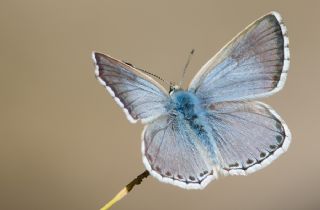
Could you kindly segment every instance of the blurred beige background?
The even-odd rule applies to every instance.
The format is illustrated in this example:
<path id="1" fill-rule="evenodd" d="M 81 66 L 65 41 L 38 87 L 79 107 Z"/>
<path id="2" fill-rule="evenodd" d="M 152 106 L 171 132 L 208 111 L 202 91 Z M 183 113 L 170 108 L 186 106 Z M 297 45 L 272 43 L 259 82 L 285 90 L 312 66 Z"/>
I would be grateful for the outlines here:
<path id="1" fill-rule="evenodd" d="M 288 28 L 291 48 L 291 67 L 287 82 L 283 91 L 264 101 L 272 105 L 286 121 L 293 134 L 293 140 L 288 152 L 267 168 L 247 177 L 227 177 L 211 183 L 204 191 L 189 191 L 161 183 L 150 177 L 112 209 L 199 209 L 203 210 L 248 209 L 320 209 L 319 155 L 320 73 L 319 69 L 320 1 L 204 1 L 121 1 L 102 0 L 94 1 L 34 1 L 0 0 L 0 101 L 0 210 L 81 210 L 98 209 L 133 178 L 144 170 L 141 158 L 140 145 L 141 124 L 133 125 L 128 122 L 121 110 L 94 78 L 91 50 L 96 50 L 130 62 L 172 81 L 179 81 L 188 53 L 193 48 L 197 49 L 187 74 L 188 82 L 204 63 L 235 35 L 251 22 L 270 11 L 275 10 L 281 13 Z"/>

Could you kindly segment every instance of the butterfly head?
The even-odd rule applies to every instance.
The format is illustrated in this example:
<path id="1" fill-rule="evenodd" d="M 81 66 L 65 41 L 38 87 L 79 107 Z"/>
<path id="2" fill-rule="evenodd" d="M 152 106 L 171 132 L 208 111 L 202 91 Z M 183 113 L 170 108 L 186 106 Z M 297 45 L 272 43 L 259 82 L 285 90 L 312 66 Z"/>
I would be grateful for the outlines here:
<path id="1" fill-rule="evenodd" d="M 176 85 L 173 83 L 171 83 L 170 86 L 169 93 L 170 95 L 176 91 L 178 90 L 182 90 L 182 88 L 180 86 Z"/>

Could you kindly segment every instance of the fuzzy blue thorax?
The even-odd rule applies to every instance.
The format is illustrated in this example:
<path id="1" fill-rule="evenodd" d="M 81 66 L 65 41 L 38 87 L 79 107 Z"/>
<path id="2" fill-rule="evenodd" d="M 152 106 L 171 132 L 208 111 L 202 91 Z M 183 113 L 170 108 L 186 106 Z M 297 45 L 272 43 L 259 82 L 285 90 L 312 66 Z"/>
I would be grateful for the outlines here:
<path id="1" fill-rule="evenodd" d="M 178 119 L 182 122 L 184 121 L 186 125 L 188 125 L 194 132 L 198 137 L 202 137 L 206 136 L 208 139 L 208 133 L 209 131 L 206 125 L 205 114 L 207 113 L 201 105 L 199 98 L 194 94 L 192 92 L 180 90 L 176 90 L 171 94 L 172 102 L 171 106 L 172 112 L 176 117 Z"/>
<path id="2" fill-rule="evenodd" d="M 186 120 L 194 120 L 204 113 L 204 111 L 200 104 L 200 102 L 197 96 L 190 92 L 185 91 L 181 90 L 176 90 L 171 94 L 172 102 L 172 108 L 177 115 L 177 116 Z"/>

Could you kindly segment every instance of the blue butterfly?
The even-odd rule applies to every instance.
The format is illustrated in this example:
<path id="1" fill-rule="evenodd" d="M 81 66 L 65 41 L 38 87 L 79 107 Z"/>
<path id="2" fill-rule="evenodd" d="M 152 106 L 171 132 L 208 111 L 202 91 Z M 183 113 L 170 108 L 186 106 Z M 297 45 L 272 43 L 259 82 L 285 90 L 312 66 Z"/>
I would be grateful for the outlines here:
<path id="1" fill-rule="evenodd" d="M 134 123 L 139 120 L 145 125 L 142 135 L 142 146 L 143 162 L 147 170 L 160 181 L 189 189 L 202 189 L 212 180 L 217 179 L 218 175 L 247 175 L 267 166 L 281 154 L 287 150 L 291 140 L 291 134 L 286 124 L 272 108 L 264 103 L 252 100 L 272 95 L 283 88 L 288 73 L 290 57 L 288 43 L 287 30 L 280 15 L 276 12 L 271 12 L 252 23 L 234 38 L 203 66 L 190 83 L 188 89 L 184 90 L 177 86 L 171 84 L 169 93 L 157 82 L 133 66 L 106 55 L 94 52 L 92 56 L 96 66 L 95 74 L 97 78 L 124 111 L 129 121 Z"/>

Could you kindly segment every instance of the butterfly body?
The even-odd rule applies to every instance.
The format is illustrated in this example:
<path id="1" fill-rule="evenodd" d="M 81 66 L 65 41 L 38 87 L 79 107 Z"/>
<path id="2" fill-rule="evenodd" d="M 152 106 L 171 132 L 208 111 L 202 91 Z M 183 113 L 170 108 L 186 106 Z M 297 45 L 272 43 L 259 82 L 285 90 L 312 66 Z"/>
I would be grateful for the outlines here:
<path id="1" fill-rule="evenodd" d="M 289 43 L 286 28 L 279 13 L 271 12 L 252 23 L 236 36 L 203 66 L 192 80 L 187 89 L 183 90 L 176 86 L 170 86 L 170 93 L 158 83 L 148 76 L 132 66 L 106 55 L 94 52 L 92 56 L 96 67 L 95 73 L 97 78 L 124 111 L 129 121 L 133 123 L 140 121 L 145 125 L 142 135 L 142 152 L 143 162 L 147 170 L 158 180 L 188 189 L 202 189 L 219 175 L 246 175 L 264 168 L 288 149 L 291 139 L 290 130 L 282 118 L 269 105 L 254 100 L 274 94 L 283 88 L 286 80 L 290 62 Z"/>
<path id="2" fill-rule="evenodd" d="M 201 102 L 201 101 L 193 92 L 177 89 L 170 94 L 171 100 L 168 107 L 168 112 L 171 119 L 177 122 L 177 126 L 179 126 L 181 130 L 188 130 L 190 134 L 194 136 L 193 143 L 194 145 L 198 145 L 202 150 L 206 150 L 207 153 L 210 154 L 212 161 L 215 162 L 215 145 L 211 129 L 208 125 L 207 121 L 207 117 L 208 113 L 205 106 Z"/>

